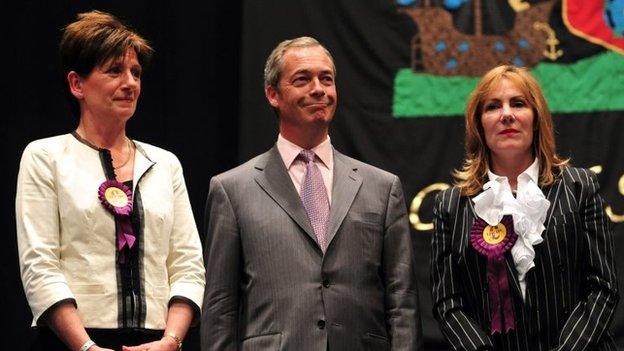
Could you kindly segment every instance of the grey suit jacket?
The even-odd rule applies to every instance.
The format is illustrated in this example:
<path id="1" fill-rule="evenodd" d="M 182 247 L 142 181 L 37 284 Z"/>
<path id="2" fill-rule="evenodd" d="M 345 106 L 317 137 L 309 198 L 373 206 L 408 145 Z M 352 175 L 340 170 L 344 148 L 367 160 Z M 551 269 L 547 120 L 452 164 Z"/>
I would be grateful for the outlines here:
<path id="1" fill-rule="evenodd" d="M 432 239 L 431 276 L 433 299 L 433 314 L 439 322 L 442 332 L 454 350 L 546 351 L 617 350 L 614 341 L 608 330 L 619 298 L 614 261 L 613 245 L 609 219 L 605 214 L 603 201 L 598 192 L 598 182 L 594 173 L 584 169 L 567 167 L 552 185 L 541 188 L 550 203 L 542 243 L 535 246 L 535 266 L 527 273 L 526 298 L 522 299 L 515 266 L 509 252 L 505 255 L 517 329 L 509 333 L 492 335 L 489 331 L 491 314 L 486 273 L 486 259 L 472 248 L 469 237 L 470 230 L 476 216 L 471 199 L 460 195 L 459 189 L 454 187 L 439 194 L 434 211 L 435 232 Z"/>
<path id="2" fill-rule="evenodd" d="M 309 220 L 277 149 L 273 148 L 267 152 L 234 169 L 214 177 L 211 181 L 206 210 L 206 229 L 205 257 L 207 276 L 201 332 L 202 350 L 395 350 L 418 350 L 422 339 L 413 260 L 413 251 L 400 181 L 396 176 L 345 156 L 334 150 L 334 176 L 329 229 L 329 245 L 324 256 L 317 243 Z"/>

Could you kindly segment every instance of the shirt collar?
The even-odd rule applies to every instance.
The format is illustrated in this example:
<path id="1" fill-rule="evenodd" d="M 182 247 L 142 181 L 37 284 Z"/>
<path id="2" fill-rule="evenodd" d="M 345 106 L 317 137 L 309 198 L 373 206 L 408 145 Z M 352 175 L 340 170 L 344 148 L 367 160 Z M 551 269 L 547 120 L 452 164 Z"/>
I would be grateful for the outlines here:
<path id="1" fill-rule="evenodd" d="M 519 180 L 523 178 L 527 180 L 532 180 L 535 184 L 539 184 L 538 179 L 539 181 L 539 162 L 538 158 L 535 158 L 534 162 L 525 170 L 518 176 Z M 507 179 L 507 177 L 497 175 L 492 172 L 488 170 L 488 180 L 497 180 L 501 178 Z"/>
<path id="2" fill-rule="evenodd" d="M 280 133 L 277 140 L 276 145 L 284 163 L 288 170 L 303 148 L 284 138 Z M 311 149 L 318 157 L 325 166 L 331 171 L 333 167 L 333 151 L 329 135 L 325 140 L 318 145 Z"/>

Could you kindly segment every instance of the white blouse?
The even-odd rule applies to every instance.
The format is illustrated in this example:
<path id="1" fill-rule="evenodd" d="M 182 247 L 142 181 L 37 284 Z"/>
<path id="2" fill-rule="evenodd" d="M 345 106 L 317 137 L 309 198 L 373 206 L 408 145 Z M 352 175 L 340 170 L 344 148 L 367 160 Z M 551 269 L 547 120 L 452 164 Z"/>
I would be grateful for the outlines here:
<path id="1" fill-rule="evenodd" d="M 505 215 L 511 215 L 513 219 L 514 230 L 518 238 L 511 250 L 516 269 L 523 299 L 525 297 L 526 285 L 525 275 L 534 266 L 535 251 L 533 247 L 543 241 L 541 234 L 545 229 L 544 224 L 550 204 L 538 186 L 539 172 L 539 163 L 537 157 L 534 162 L 523 172 L 518 176 L 516 197 L 514 197 L 507 177 L 497 175 L 488 170 L 489 181 L 483 185 L 483 192 L 473 198 L 475 211 L 477 215 L 490 225 L 497 225 Z"/>

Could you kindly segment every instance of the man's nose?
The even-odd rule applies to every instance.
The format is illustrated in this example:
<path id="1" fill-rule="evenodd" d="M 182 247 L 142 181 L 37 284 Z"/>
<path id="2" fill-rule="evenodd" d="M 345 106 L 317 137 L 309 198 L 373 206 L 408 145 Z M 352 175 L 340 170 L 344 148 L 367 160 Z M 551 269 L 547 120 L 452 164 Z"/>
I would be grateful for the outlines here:
<path id="1" fill-rule="evenodd" d="M 311 84 L 312 84 L 312 88 L 311 95 L 316 96 L 324 96 L 325 94 L 324 86 L 321 82 L 318 77 L 314 77 L 316 78 L 313 78 Z"/>

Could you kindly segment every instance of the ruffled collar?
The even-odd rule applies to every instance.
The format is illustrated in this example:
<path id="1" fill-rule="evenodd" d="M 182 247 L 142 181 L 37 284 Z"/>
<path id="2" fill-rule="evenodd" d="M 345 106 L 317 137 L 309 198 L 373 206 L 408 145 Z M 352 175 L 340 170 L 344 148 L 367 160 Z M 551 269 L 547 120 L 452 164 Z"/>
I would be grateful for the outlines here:
<path id="1" fill-rule="evenodd" d="M 514 197 L 507 177 L 497 175 L 488 171 L 489 181 L 483 185 L 483 191 L 473 199 L 476 215 L 491 225 L 496 225 L 501 221 L 504 215 L 511 215 L 513 219 L 514 229 L 519 238 L 511 249 L 512 255 L 520 281 L 524 281 L 526 273 L 534 266 L 535 251 L 533 247 L 544 240 L 541 235 L 545 228 L 544 224 L 550 204 L 538 186 L 539 172 L 539 163 L 537 157 L 532 165 L 518 176 L 517 193 Z"/>

